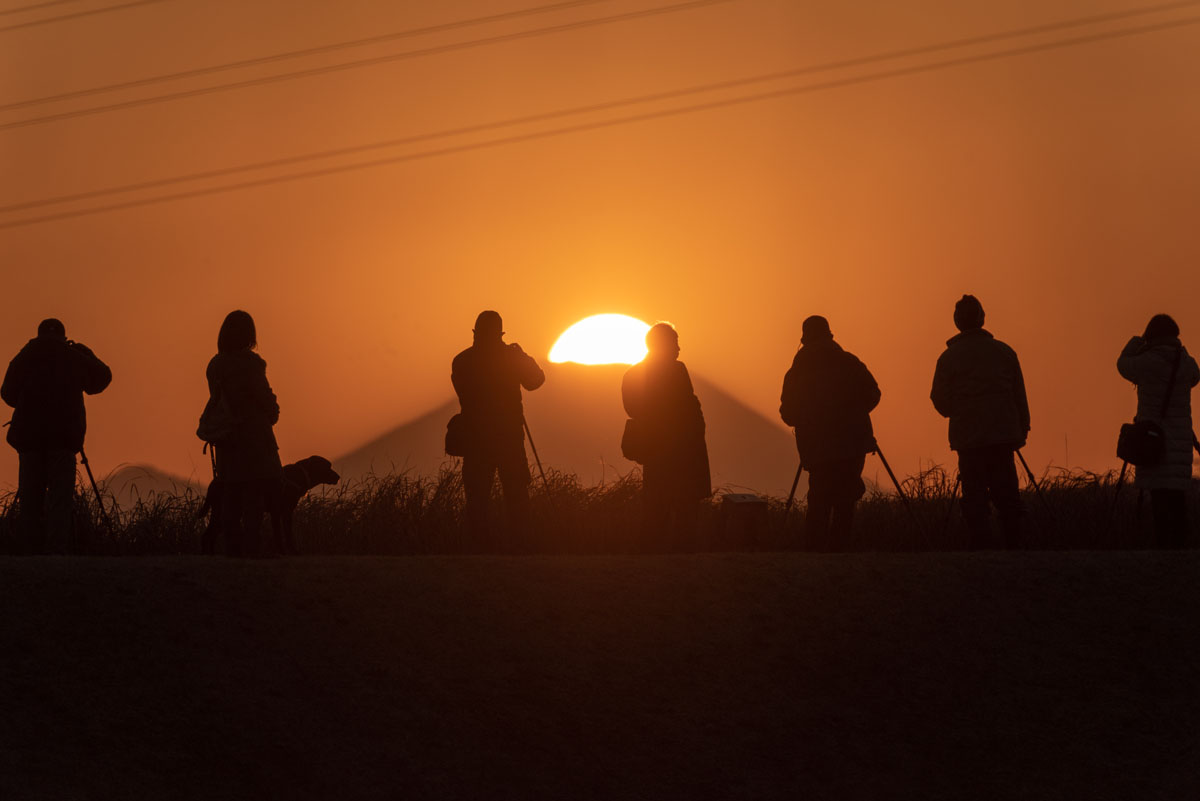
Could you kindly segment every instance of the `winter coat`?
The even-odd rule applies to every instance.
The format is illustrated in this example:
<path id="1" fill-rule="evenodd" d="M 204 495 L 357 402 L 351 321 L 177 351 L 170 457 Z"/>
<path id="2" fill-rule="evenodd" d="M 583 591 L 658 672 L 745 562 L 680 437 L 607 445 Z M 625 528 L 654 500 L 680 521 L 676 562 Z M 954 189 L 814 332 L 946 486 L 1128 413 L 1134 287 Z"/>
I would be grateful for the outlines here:
<path id="1" fill-rule="evenodd" d="M 1005 445 L 1018 449 L 1024 446 L 1030 426 L 1030 415 L 1022 373 L 1016 352 L 984 329 L 974 329 L 963 332 L 947 341 L 947 348 L 938 359 L 930 397 L 937 411 L 949 420 L 949 441 L 951 449 L 958 451 L 993 445 Z"/>
<path id="2" fill-rule="evenodd" d="M 524 423 L 522 388 L 532 391 L 541 387 L 545 380 L 545 374 L 532 357 L 527 354 L 516 343 L 506 344 L 499 340 L 492 342 L 478 342 L 458 354 L 453 360 L 451 379 L 460 403 L 468 450 L 486 454 L 497 454 L 524 447 Z"/>
<path id="3" fill-rule="evenodd" d="M 1138 400 L 1136 418 L 1154 421 L 1161 426 L 1166 438 L 1165 457 L 1160 465 L 1135 467 L 1135 486 L 1146 489 L 1187 489 L 1192 474 L 1193 432 L 1190 401 L 1191 391 L 1200 381 L 1200 368 L 1176 337 L 1145 341 L 1142 337 L 1133 337 L 1122 351 L 1117 361 L 1117 369 L 1122 376 L 1136 385 Z M 1180 357 L 1174 385 L 1163 416 L 1163 403 L 1176 355 Z"/>
<path id="4" fill-rule="evenodd" d="M 47 450 L 69 450 L 76 452 L 82 449 L 86 431 L 86 414 L 83 394 L 98 394 L 112 382 L 111 369 L 84 345 L 51 335 L 31 339 L 10 363 L 0 390 L 0 396 L 14 411 L 6 440 L 19 452 Z"/>
<path id="5" fill-rule="evenodd" d="M 785 375 L 781 397 L 780 416 L 786 424 L 795 428 L 797 449 L 803 464 L 812 465 L 857 458 L 876 449 L 869 413 L 879 404 L 881 396 L 877 383 L 865 365 L 830 339 L 803 345 L 795 356 L 791 367 Z"/>
<path id="6" fill-rule="evenodd" d="M 623 405 L 629 417 L 637 422 L 639 428 L 644 434 L 643 484 L 678 500 L 697 500 L 711 495 L 711 478 L 705 438 L 705 421 L 685 364 L 676 359 L 651 356 L 630 368 L 623 377 L 622 386 Z"/>
<path id="7" fill-rule="evenodd" d="M 216 445 L 217 474 L 225 481 L 251 481 L 280 479 L 282 467 L 272 426 L 279 420 L 280 408 L 266 376 L 266 362 L 250 348 L 234 351 L 217 353 L 209 362 L 206 373 L 210 394 L 209 405 L 219 403 L 223 394 L 234 422 L 233 433 Z"/>

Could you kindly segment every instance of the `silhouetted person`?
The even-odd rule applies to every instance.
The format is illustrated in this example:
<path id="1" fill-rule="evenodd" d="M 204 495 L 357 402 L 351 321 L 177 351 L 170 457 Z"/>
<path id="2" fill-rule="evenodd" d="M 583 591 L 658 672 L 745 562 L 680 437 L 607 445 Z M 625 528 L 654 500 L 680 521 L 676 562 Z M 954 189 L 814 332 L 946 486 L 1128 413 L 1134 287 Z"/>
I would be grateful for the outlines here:
<path id="1" fill-rule="evenodd" d="M 218 333 L 218 352 L 208 363 L 206 374 L 210 396 L 203 415 L 221 418 L 227 430 L 215 444 L 216 476 L 223 488 L 220 511 L 228 554 L 255 556 L 264 553 L 261 532 L 263 515 L 281 488 L 282 468 L 273 426 L 279 420 L 280 408 L 266 376 L 266 362 L 255 350 L 257 343 L 255 323 L 249 313 L 237 309 L 227 315 Z M 278 545 L 272 542 L 264 551 L 270 555 Z"/>
<path id="2" fill-rule="evenodd" d="M 643 361 L 632 366 L 623 377 L 622 394 L 625 411 L 644 434 L 642 446 L 642 532 L 644 544 L 664 540 L 678 547 L 694 547 L 700 500 L 711 496 L 711 481 L 705 437 L 705 421 L 686 366 L 678 358 L 680 351 L 677 332 L 669 323 L 661 322 L 651 327 L 646 336 L 648 354 Z"/>
<path id="3" fill-rule="evenodd" d="M 83 447 L 86 430 L 86 415 L 83 393 L 94 394 L 101 392 L 111 383 L 111 370 L 85 345 L 67 339 L 63 323 L 50 317 L 39 324 L 36 337 L 28 342 L 10 363 L 0 393 L 5 403 L 15 409 L 6 439 L 19 453 L 18 507 L 26 543 L 35 551 L 65 552 L 70 546 L 76 465 L 75 456 Z"/>
<path id="4" fill-rule="evenodd" d="M 865 365 L 855 356 L 845 351 L 835 342 L 827 320 L 820 316 L 811 316 L 802 323 L 802 344 L 785 376 L 781 395 L 780 416 L 787 425 L 794 427 L 797 448 L 802 466 L 810 472 L 806 529 L 809 547 L 815 550 L 830 550 L 848 543 L 855 505 L 866 491 L 861 477 L 866 454 L 876 450 L 869 413 L 878 405 L 881 395 L 877 383 Z"/>
<path id="5" fill-rule="evenodd" d="M 473 345 L 458 354 L 453 360 L 451 379 L 460 403 L 467 444 L 462 467 L 468 527 L 476 542 L 492 546 L 499 545 L 491 535 L 488 523 L 488 510 L 492 487 L 498 472 L 503 491 L 511 545 L 526 534 L 529 522 L 529 487 L 531 476 L 524 446 L 524 419 L 521 389 L 536 390 L 545 382 L 545 375 L 534 359 L 523 351 L 517 343 L 505 344 L 502 318 L 497 312 L 488 310 L 478 314 L 473 331 Z"/>
<path id="6" fill-rule="evenodd" d="M 1136 384 L 1138 401 L 1136 419 L 1157 422 L 1166 437 L 1164 459 L 1158 464 L 1135 467 L 1135 487 L 1150 491 L 1157 544 L 1159 548 L 1183 548 L 1187 543 L 1189 530 L 1186 491 L 1191 483 L 1193 435 L 1190 401 L 1191 391 L 1200 381 L 1200 368 L 1180 342 L 1178 325 L 1169 315 L 1161 314 L 1152 317 L 1142 335 L 1131 338 L 1116 361 L 1120 375 Z M 1175 375 L 1169 399 L 1166 395 L 1173 371 Z"/>
<path id="7" fill-rule="evenodd" d="M 930 397 L 938 413 L 949 418 L 949 446 L 958 453 L 963 515 L 972 534 L 972 547 L 982 547 L 991 541 L 989 500 L 997 509 L 1007 548 L 1019 548 L 1023 513 L 1014 456 L 1016 450 L 1024 446 L 1030 426 L 1030 415 L 1021 368 L 1015 351 L 983 328 L 984 312 L 979 300 L 966 294 L 955 305 L 954 322 L 961 333 L 947 341 L 947 348 L 938 359 Z"/>

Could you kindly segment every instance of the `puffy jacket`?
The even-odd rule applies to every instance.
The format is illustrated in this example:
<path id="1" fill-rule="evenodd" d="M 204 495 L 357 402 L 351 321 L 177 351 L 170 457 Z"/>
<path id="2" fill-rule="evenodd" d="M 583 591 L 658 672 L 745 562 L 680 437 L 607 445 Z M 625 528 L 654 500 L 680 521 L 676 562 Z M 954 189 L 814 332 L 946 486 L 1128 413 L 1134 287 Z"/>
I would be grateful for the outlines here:
<path id="1" fill-rule="evenodd" d="M 992 445 L 1009 445 L 1015 448 L 1023 447 L 1030 427 L 1030 415 L 1023 377 L 1018 358 L 1013 349 L 982 328 L 963 332 L 947 341 L 947 349 L 938 359 L 930 397 L 938 413 L 949 418 L 949 442 L 952 449 L 958 451 Z"/>
<path id="2" fill-rule="evenodd" d="M 785 375 L 781 397 L 780 416 L 787 425 L 794 427 L 797 447 L 802 463 L 810 465 L 857 457 L 875 449 L 870 413 L 879 403 L 881 396 L 877 383 L 865 365 L 855 356 L 845 351 L 834 340 L 822 340 L 802 346 L 795 356 L 791 367 Z"/>
<path id="3" fill-rule="evenodd" d="M 638 421 L 647 436 L 647 455 L 643 463 L 643 481 L 646 486 L 654 486 L 677 498 L 698 499 L 711 495 L 711 476 L 705 438 L 705 420 L 686 366 L 677 359 L 651 356 L 630 368 L 622 379 L 623 405 L 629 417 Z"/>
<path id="4" fill-rule="evenodd" d="M 1133 337 L 1122 351 L 1117 361 L 1117 369 L 1122 376 L 1136 385 L 1138 400 L 1136 418 L 1156 421 L 1166 434 L 1166 453 L 1162 464 L 1135 468 L 1135 486 L 1147 489 L 1187 489 L 1192 473 L 1193 432 L 1190 403 L 1191 391 L 1200 381 L 1200 368 L 1177 338 L 1146 340 L 1141 337 Z M 1166 414 L 1162 415 L 1163 403 L 1173 366 L 1178 354 L 1179 364 L 1174 387 L 1167 403 Z"/>
<path id="5" fill-rule="evenodd" d="M 273 426 L 279 419 L 280 407 L 266 377 L 266 362 L 255 352 L 248 348 L 235 351 L 217 353 L 209 362 L 206 373 L 210 394 L 209 404 L 217 403 L 223 394 L 235 423 L 233 435 L 220 443 L 216 450 L 218 476 L 227 481 L 249 481 L 273 479 L 280 477 L 282 468 Z"/>
<path id="6" fill-rule="evenodd" d="M 112 379 L 111 369 L 86 346 L 56 336 L 40 336 L 29 341 L 10 363 L 0 390 L 0 396 L 14 411 L 7 437 L 8 442 L 19 451 L 52 450 L 82 450 L 86 431 L 86 415 L 83 394 L 96 394 L 106 389 Z"/>
<path id="7" fill-rule="evenodd" d="M 521 447 L 524 440 L 522 389 L 535 390 L 544 384 L 545 375 L 534 359 L 523 351 L 516 343 L 506 344 L 499 340 L 492 342 L 479 342 L 459 353 L 453 360 L 451 380 L 459 400 L 471 447 L 487 449 Z"/>

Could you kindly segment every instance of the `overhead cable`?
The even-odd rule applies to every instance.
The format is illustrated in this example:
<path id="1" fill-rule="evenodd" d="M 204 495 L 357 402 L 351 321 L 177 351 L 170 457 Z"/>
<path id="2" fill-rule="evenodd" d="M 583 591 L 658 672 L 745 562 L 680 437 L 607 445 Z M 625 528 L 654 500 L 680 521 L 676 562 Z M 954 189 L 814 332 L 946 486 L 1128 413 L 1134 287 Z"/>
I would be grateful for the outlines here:
<path id="1" fill-rule="evenodd" d="M 731 107 L 780 98 L 865 84 L 885 80 L 1086 44 L 1174 29 L 1200 24 L 1200 15 L 1156 24 L 1121 29 L 932 62 L 923 64 L 791 87 L 590 122 L 389 157 L 273 176 L 216 186 L 25 218 L 0 223 L 0 229 L 4 229 L 172 201 L 211 195 L 448 155 L 469 152 L 595 130 Z M 694 90 L 679 90 L 676 94 Z"/>
<path id="2" fill-rule="evenodd" d="M 1 124 L 0 131 L 65 120 L 238 89 L 292 80 L 453 52 L 477 47 L 557 34 L 596 26 L 680 12 L 732 1 L 728 0 L 689 0 L 685 2 L 624 13 L 498 35 L 323 66 L 181 91 L 47 115 Z"/>

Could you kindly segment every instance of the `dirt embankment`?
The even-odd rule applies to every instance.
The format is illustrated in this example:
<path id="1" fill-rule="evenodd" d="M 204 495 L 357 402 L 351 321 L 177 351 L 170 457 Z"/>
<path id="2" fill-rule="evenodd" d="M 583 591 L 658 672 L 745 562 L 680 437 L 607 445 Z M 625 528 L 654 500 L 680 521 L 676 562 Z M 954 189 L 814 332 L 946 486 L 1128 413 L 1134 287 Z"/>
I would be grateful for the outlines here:
<path id="1" fill-rule="evenodd" d="M 13 558 L 0 560 L 0 790 L 3 799 L 432 798 L 1178 799 L 1193 797 L 1200 765 L 1200 555 L 1127 552 L 828 556 L 763 554 L 614 557 L 301 558 L 293 560 Z"/>

